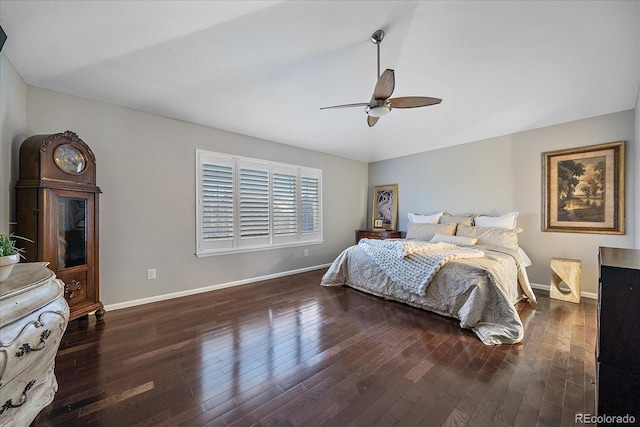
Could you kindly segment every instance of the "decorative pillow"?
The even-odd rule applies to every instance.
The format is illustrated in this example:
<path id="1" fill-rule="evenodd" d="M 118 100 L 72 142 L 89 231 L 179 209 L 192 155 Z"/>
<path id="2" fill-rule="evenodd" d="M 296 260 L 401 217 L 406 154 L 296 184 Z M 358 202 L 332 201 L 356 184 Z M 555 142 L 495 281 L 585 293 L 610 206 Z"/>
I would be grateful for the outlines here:
<path id="1" fill-rule="evenodd" d="M 438 220 L 443 216 L 444 212 L 439 212 L 429 215 L 424 215 L 418 214 L 408 213 L 409 222 L 416 223 L 423 223 L 438 224 Z"/>
<path id="2" fill-rule="evenodd" d="M 517 226 L 517 222 L 518 212 L 511 212 L 498 217 L 484 216 L 482 215 L 475 217 L 474 222 L 476 226 L 485 227 L 497 227 L 511 229 L 515 229 Z"/>
<path id="3" fill-rule="evenodd" d="M 473 225 L 474 215 L 470 214 L 466 215 L 458 215 L 454 216 L 447 213 L 443 213 L 445 214 L 439 219 L 439 224 L 445 224 L 454 223 L 466 225 L 471 226 Z"/>
<path id="4" fill-rule="evenodd" d="M 418 223 L 409 222 L 407 225 L 408 227 L 406 237 L 408 239 L 428 241 L 433 238 L 435 234 L 449 235 L 451 236 L 455 235 L 457 224 L 454 223 L 450 224 L 440 224 Z"/>
<path id="5" fill-rule="evenodd" d="M 494 245 L 516 250 L 519 248 L 517 234 L 522 231 L 521 229 L 509 230 L 504 228 L 472 226 L 458 225 L 456 233 L 456 236 L 461 236 L 474 238 L 478 239 L 477 244 L 482 245 Z"/>
<path id="6" fill-rule="evenodd" d="M 475 245 L 479 239 L 476 238 L 460 236 L 442 235 L 443 234 L 436 233 L 430 242 L 434 243 L 441 242 L 451 243 L 457 245 Z"/>

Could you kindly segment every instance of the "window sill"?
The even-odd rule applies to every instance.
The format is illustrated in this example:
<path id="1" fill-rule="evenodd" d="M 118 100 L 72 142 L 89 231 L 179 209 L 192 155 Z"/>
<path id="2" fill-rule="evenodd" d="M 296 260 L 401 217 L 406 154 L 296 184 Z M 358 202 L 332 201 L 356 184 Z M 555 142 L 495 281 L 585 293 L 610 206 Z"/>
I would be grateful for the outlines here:
<path id="1" fill-rule="evenodd" d="M 197 252 L 195 254 L 198 258 L 214 256 L 236 254 L 269 250 L 280 249 L 284 249 L 294 247 L 317 245 L 322 244 L 324 240 L 311 240 L 300 242 L 275 245 L 268 245 L 249 247 L 219 249 Z"/>

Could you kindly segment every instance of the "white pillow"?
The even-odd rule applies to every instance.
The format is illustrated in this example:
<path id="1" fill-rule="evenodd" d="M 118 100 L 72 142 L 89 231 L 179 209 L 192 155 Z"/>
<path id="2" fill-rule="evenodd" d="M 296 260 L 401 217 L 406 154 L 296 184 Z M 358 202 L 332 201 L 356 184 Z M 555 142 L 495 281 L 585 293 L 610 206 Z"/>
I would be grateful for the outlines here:
<path id="1" fill-rule="evenodd" d="M 429 241 L 434 243 L 441 242 L 451 243 L 457 245 L 475 245 L 479 239 L 470 237 L 460 236 L 454 236 L 439 234 L 438 233 Z"/>
<path id="2" fill-rule="evenodd" d="M 465 225 L 472 226 L 473 224 L 474 215 L 470 214 L 464 215 L 457 215 L 453 216 L 445 212 L 439 220 L 440 225 L 441 224 L 456 223 Z"/>
<path id="3" fill-rule="evenodd" d="M 456 236 L 462 236 L 466 237 L 477 238 L 478 240 L 477 244 L 482 245 L 489 245 L 505 247 L 510 249 L 517 250 L 518 248 L 518 239 L 517 234 L 522 231 L 521 229 L 509 230 L 502 227 L 484 227 L 472 226 L 458 225 L 456 232 Z"/>
<path id="4" fill-rule="evenodd" d="M 418 214 L 408 213 L 408 218 L 410 222 L 415 223 L 424 223 L 437 224 L 441 216 L 443 216 L 444 212 L 440 212 L 429 215 L 424 215 Z"/>
<path id="5" fill-rule="evenodd" d="M 484 216 L 477 216 L 474 220 L 475 226 L 486 227 L 495 227 L 511 229 L 515 229 L 517 226 L 517 222 L 518 212 L 511 212 L 498 217 Z"/>
<path id="6" fill-rule="evenodd" d="M 406 239 L 428 241 L 434 237 L 438 233 L 444 235 L 455 235 L 457 224 L 454 223 L 450 224 L 439 224 L 417 223 L 408 222 L 407 227 Z"/>

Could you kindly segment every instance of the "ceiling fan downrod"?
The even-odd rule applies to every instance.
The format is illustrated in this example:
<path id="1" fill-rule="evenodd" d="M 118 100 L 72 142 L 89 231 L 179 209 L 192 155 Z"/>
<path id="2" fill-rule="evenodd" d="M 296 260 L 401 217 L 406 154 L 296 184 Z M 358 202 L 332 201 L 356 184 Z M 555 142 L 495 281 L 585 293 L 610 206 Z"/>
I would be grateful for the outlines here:
<path id="1" fill-rule="evenodd" d="M 371 39 L 372 43 L 376 44 L 377 46 L 377 73 L 376 80 L 379 79 L 380 75 L 381 75 L 380 70 L 380 44 L 383 39 L 385 34 L 383 30 L 379 29 L 372 34 Z"/>

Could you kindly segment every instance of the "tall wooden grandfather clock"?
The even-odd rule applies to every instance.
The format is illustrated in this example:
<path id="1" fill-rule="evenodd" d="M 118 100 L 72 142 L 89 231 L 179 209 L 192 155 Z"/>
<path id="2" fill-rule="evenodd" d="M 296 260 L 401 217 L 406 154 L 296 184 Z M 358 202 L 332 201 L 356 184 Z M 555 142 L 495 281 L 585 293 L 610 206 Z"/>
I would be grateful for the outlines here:
<path id="1" fill-rule="evenodd" d="M 104 314 L 104 307 L 99 298 L 98 196 L 101 191 L 96 185 L 96 162 L 92 149 L 73 132 L 67 131 L 62 133 L 29 137 L 21 145 L 19 159 L 19 179 L 16 185 L 17 226 L 16 234 L 31 239 L 34 243 L 24 242 L 26 261 L 48 261 L 49 267 L 65 285 L 65 297 L 70 307 L 70 320 L 85 316 L 94 311 L 97 319 L 101 320 Z"/>

